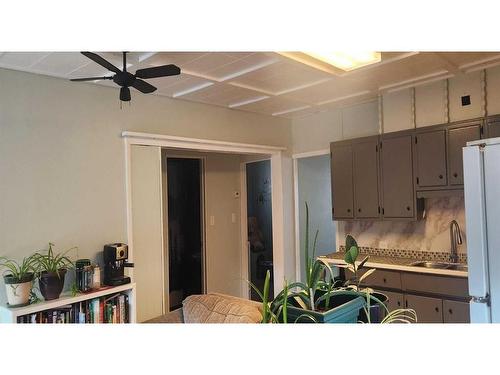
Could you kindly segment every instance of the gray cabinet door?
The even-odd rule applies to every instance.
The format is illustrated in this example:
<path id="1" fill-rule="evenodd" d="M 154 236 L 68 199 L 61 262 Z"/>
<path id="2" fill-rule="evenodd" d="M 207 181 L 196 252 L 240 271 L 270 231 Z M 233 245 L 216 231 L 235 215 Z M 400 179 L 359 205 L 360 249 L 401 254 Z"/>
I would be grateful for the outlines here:
<path id="1" fill-rule="evenodd" d="M 353 171 L 352 148 L 351 144 L 334 145 L 332 142 L 331 147 L 331 177 L 332 199 L 332 209 L 333 219 L 346 219 L 353 218 Z"/>
<path id="2" fill-rule="evenodd" d="M 396 137 L 382 138 L 380 153 L 381 179 L 382 203 L 382 214 L 384 218 L 410 218 L 414 216 L 415 208 L 415 200 L 413 180 L 412 135 L 404 135 Z"/>
<path id="3" fill-rule="evenodd" d="M 378 169 L 378 136 L 372 139 L 353 144 L 354 187 L 354 214 L 356 218 L 375 218 L 379 217 Z"/>
<path id="4" fill-rule="evenodd" d="M 487 137 L 490 138 L 500 137 L 500 120 L 492 120 L 488 122 L 487 131 Z"/>
<path id="5" fill-rule="evenodd" d="M 466 302 L 455 301 L 447 300 L 443 300 L 443 307 L 444 323 L 470 323 L 470 315 L 469 304 Z"/>
<path id="6" fill-rule="evenodd" d="M 429 297 L 417 296 L 418 295 L 405 294 L 405 308 L 410 308 L 415 310 L 417 315 L 417 323 L 443 323 L 443 303 L 442 299 Z"/>
<path id="7" fill-rule="evenodd" d="M 416 167 L 417 187 L 432 187 L 447 186 L 446 144 L 446 131 L 443 129 L 416 134 Z"/>
<path id="8" fill-rule="evenodd" d="M 450 185 L 463 185 L 463 163 L 462 148 L 465 147 L 467 142 L 480 139 L 481 136 L 480 131 L 481 129 L 479 124 L 470 126 L 452 129 L 449 130 L 448 135 L 448 179 Z"/>
<path id="9" fill-rule="evenodd" d="M 392 311 L 398 309 L 404 308 L 404 295 L 405 294 L 401 293 L 386 291 L 380 291 L 380 293 L 386 294 L 388 298 L 387 307 L 389 311 Z"/>

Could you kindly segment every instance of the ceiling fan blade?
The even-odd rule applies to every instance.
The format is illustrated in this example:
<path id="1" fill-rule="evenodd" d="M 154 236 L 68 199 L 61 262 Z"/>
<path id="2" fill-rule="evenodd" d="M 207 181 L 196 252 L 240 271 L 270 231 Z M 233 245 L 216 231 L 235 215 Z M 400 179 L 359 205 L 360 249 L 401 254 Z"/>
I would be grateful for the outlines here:
<path id="1" fill-rule="evenodd" d="M 104 76 L 102 77 L 98 77 L 80 78 L 70 79 L 70 81 L 79 82 L 87 81 L 104 80 L 109 80 L 114 78 L 110 76 Z"/>
<path id="2" fill-rule="evenodd" d="M 120 73 L 122 71 L 121 70 L 100 56 L 94 53 L 90 52 L 81 52 L 82 54 L 107 69 L 116 73 Z"/>
<path id="3" fill-rule="evenodd" d="M 148 83 L 147 82 L 140 79 L 136 79 L 133 84 L 132 87 L 133 87 L 143 93 L 150 93 L 154 92 L 157 88 Z"/>
<path id="4" fill-rule="evenodd" d="M 173 64 L 159 66 L 147 68 L 137 70 L 135 74 L 136 77 L 145 79 L 179 75 L 181 71 L 180 68 Z"/>

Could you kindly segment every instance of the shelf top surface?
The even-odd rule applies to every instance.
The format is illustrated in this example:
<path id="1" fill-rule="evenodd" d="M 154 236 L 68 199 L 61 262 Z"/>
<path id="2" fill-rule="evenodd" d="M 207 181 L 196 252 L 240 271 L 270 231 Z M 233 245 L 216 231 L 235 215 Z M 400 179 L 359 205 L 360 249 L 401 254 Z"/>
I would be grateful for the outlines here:
<path id="1" fill-rule="evenodd" d="M 14 316 L 18 316 L 35 313 L 41 311 L 58 308 L 58 307 L 105 296 L 111 294 L 122 292 L 135 289 L 135 282 L 114 287 L 110 286 L 106 286 L 94 291 L 86 293 L 79 293 L 74 296 L 70 293 L 63 293 L 60 298 L 54 300 L 42 301 L 22 307 L 11 308 L 6 305 L 0 305 L 3 310 L 9 312 Z"/>

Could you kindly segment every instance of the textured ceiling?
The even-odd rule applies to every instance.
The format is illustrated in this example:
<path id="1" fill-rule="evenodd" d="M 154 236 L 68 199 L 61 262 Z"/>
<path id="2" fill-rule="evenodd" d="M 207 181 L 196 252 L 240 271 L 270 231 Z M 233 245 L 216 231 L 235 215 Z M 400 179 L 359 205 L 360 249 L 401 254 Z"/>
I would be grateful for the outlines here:
<path id="1" fill-rule="evenodd" d="M 279 53 L 269 52 L 132 52 L 128 54 L 128 70 L 133 72 L 137 69 L 156 65 L 177 64 L 183 72 L 179 76 L 147 80 L 159 89 L 153 94 L 179 99 L 198 102 L 240 110 L 290 118 L 305 116 L 334 107 L 375 99 L 379 93 L 401 89 L 491 66 L 500 64 L 500 53 L 490 52 L 421 52 L 383 52 L 381 62 L 350 72 L 338 74 L 311 67 Z M 83 77 L 109 75 L 108 71 L 77 52 L 0 52 L 0 67 L 69 79 Z M 121 67 L 121 52 L 96 52 L 117 66 Z M 112 87 L 116 87 L 112 81 L 102 81 L 94 83 Z M 142 94 L 134 92 L 133 96 Z"/>

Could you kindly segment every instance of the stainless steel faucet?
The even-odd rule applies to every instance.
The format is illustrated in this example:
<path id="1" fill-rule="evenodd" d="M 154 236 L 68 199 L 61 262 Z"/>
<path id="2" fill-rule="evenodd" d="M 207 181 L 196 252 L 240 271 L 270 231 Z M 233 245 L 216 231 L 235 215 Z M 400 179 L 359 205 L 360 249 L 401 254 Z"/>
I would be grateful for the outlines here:
<path id="1" fill-rule="evenodd" d="M 450 223 L 450 234 L 451 252 L 450 257 L 452 262 L 454 263 L 458 263 L 458 258 L 457 245 L 461 245 L 463 242 L 460 227 L 457 221 L 453 219 Z"/>

